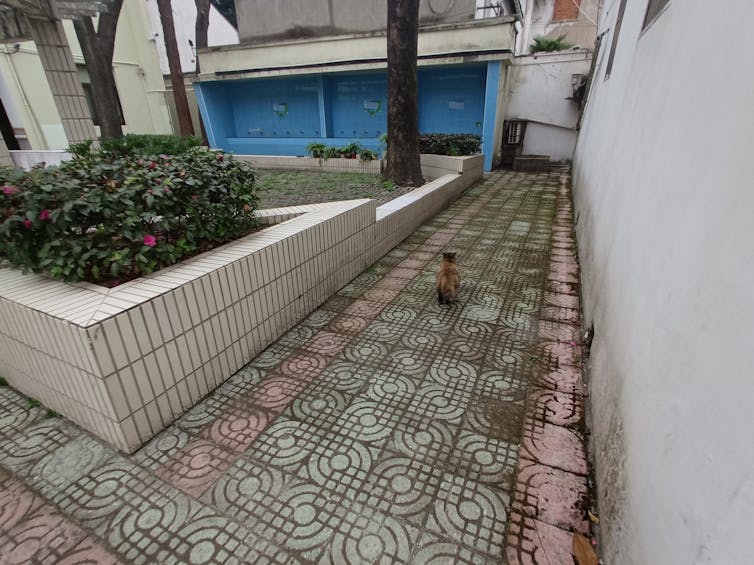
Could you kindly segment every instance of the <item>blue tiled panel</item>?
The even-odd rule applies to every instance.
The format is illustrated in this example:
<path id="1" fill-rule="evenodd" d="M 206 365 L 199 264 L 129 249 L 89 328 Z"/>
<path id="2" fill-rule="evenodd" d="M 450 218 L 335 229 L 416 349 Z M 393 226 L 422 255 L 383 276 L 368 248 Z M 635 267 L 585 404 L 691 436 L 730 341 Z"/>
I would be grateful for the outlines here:
<path id="1" fill-rule="evenodd" d="M 481 135 L 484 117 L 485 83 L 486 68 L 482 66 L 451 66 L 443 68 L 423 69 L 419 71 L 419 121 L 420 131 L 424 133 L 473 133 Z"/>
<path id="2" fill-rule="evenodd" d="M 318 137 L 322 135 L 319 113 L 319 81 L 317 77 L 308 76 L 291 78 L 248 80 L 231 83 L 230 94 L 233 111 L 236 137 L 295 138 Z"/>
<path id="3" fill-rule="evenodd" d="M 325 88 L 326 112 L 330 117 L 328 129 L 332 138 L 350 138 L 355 137 L 376 138 L 387 131 L 387 77 L 385 71 L 377 73 L 336 74 L 325 77 Z"/>

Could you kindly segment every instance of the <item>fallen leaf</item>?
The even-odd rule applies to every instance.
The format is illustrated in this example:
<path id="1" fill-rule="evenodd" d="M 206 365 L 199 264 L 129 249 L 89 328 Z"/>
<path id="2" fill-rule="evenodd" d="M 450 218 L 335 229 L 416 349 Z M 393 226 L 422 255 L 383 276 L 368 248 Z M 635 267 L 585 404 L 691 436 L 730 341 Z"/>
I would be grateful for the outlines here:
<path id="1" fill-rule="evenodd" d="M 573 538 L 573 553 L 576 558 L 578 565 L 599 565 L 599 561 L 597 555 L 586 537 L 578 533 L 574 533 Z"/>
<path id="2" fill-rule="evenodd" d="M 588 511 L 588 516 L 591 521 L 595 524 L 599 524 L 600 523 L 600 519 L 593 513 L 589 510 Z"/>

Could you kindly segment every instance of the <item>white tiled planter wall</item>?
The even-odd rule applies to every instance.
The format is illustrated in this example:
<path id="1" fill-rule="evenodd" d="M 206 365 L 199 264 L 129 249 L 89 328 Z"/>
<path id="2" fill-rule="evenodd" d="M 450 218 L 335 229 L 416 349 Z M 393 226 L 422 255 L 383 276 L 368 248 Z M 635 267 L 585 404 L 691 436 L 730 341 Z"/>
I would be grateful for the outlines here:
<path id="1" fill-rule="evenodd" d="M 368 266 L 444 207 L 483 174 L 481 155 L 433 163 L 435 169 L 459 169 L 378 208 L 369 200 L 354 200 L 258 212 L 263 223 L 283 222 L 154 274 L 111 289 L 87 283 L 67 284 L 6 268 L 0 270 L 0 373 L 16 388 L 62 414 L 122 450 L 132 452 L 206 395 Z"/>

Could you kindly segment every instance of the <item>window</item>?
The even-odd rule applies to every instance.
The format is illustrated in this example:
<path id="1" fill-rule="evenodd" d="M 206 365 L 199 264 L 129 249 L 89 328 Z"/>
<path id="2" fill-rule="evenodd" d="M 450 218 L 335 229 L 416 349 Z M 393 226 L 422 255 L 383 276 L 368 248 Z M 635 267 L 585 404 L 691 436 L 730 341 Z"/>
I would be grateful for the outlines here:
<path id="1" fill-rule="evenodd" d="M 628 0 L 620 0 L 619 10 L 614 27 L 609 55 L 605 75 L 605 81 L 609 78 L 612 71 L 617 45 L 627 1 Z"/>
<path id="2" fill-rule="evenodd" d="M 656 18 L 662 11 L 669 2 L 669 0 L 649 0 L 645 17 L 643 24 L 642 29 L 646 29 Z"/>
<path id="3" fill-rule="evenodd" d="M 516 145 L 520 144 L 522 131 L 521 122 L 515 121 L 510 121 L 504 123 L 504 133 L 505 143 L 508 145 Z"/>
<path id="4" fill-rule="evenodd" d="M 79 77 L 88 105 L 91 114 L 93 119 L 94 125 L 100 126 L 101 122 L 100 118 L 97 114 L 93 101 L 93 96 L 90 78 L 85 66 L 81 65 L 77 65 L 77 69 Z M 120 100 L 118 95 L 117 99 L 118 105 L 117 109 L 121 125 L 125 125 L 124 117 Z"/>

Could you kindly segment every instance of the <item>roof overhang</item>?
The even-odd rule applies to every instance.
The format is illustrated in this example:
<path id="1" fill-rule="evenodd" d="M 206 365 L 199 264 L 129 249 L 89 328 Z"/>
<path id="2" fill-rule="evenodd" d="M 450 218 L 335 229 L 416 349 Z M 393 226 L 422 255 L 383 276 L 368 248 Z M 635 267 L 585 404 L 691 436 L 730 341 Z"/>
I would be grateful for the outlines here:
<path id="1" fill-rule="evenodd" d="M 209 81 L 331 72 L 355 71 L 385 68 L 387 64 L 387 48 L 385 32 L 377 33 L 327 37 L 305 40 L 286 41 L 254 45 L 239 45 L 210 48 L 200 52 L 201 75 L 194 80 Z M 420 29 L 418 41 L 418 65 L 422 66 L 508 59 L 512 57 L 515 42 L 514 17 L 502 17 L 461 23 L 430 26 Z"/>

